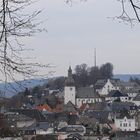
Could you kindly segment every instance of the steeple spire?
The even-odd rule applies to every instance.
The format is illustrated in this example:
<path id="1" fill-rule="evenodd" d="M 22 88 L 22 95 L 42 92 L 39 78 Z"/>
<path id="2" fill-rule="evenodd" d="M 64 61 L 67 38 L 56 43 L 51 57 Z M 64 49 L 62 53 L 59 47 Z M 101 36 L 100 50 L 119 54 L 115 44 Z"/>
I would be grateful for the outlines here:
<path id="1" fill-rule="evenodd" d="M 69 66 L 68 73 L 68 78 L 72 77 L 72 71 L 71 66 Z"/>
<path id="2" fill-rule="evenodd" d="M 72 70 L 70 65 L 68 71 L 68 76 L 65 82 L 65 85 L 68 86 L 74 86 L 74 82 L 75 84 L 72 74 Z"/>

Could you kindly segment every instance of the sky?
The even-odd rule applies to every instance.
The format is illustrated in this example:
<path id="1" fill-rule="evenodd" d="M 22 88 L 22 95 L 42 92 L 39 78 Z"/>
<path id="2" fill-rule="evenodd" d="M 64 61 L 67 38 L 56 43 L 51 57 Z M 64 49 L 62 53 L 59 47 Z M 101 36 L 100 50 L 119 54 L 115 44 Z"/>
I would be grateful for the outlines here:
<path id="1" fill-rule="evenodd" d="M 89 66 L 94 66 L 94 48 L 96 48 L 97 58 L 97 65 L 100 66 L 107 62 L 111 62 L 114 66 L 114 74 L 136 74 L 140 73 L 140 67 L 139 63 L 140 55 L 140 41 L 139 37 L 140 33 L 140 23 L 135 23 L 135 26 L 133 27 L 129 24 L 127 25 L 122 22 L 116 19 L 114 21 L 111 17 L 119 16 L 121 13 L 121 5 L 118 1 L 110 0 L 88 0 L 85 2 L 79 2 L 79 0 L 74 0 L 73 5 L 66 4 L 64 0 L 40 0 L 32 6 L 31 10 L 39 9 L 43 9 L 39 19 L 44 21 L 41 26 L 46 28 L 47 32 L 37 34 L 37 35 L 29 39 L 24 39 L 24 43 L 30 48 L 33 48 L 34 50 L 31 55 L 35 56 L 37 60 L 42 63 L 51 64 L 55 72 L 53 76 L 63 76 L 67 75 L 67 70 L 70 64 L 74 70 L 75 65 L 85 63 Z M 132 12 L 129 10 L 130 13 L 134 13 Z"/>

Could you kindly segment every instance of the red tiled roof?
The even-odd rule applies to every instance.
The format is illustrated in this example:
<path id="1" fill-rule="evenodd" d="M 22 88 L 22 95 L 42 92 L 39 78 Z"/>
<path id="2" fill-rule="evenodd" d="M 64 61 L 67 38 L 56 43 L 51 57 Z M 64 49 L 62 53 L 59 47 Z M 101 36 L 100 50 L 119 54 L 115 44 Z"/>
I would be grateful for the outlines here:
<path id="1" fill-rule="evenodd" d="M 37 109 L 41 111 L 46 110 L 50 112 L 52 112 L 52 109 L 48 106 L 50 105 L 45 104 L 43 105 L 36 106 L 36 110 Z"/>

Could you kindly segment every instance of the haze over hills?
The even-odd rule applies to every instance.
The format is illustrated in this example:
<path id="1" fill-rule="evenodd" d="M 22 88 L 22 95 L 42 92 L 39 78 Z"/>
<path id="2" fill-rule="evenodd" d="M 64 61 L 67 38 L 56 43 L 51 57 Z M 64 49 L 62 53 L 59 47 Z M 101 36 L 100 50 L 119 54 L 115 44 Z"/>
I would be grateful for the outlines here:
<path id="1" fill-rule="evenodd" d="M 116 74 L 115 73 L 114 78 L 119 79 L 123 81 L 129 81 L 130 78 L 133 77 L 131 78 L 136 78 L 140 79 L 140 74 Z"/>
<path id="2" fill-rule="evenodd" d="M 28 79 L 30 80 L 25 80 L 17 82 L 20 84 L 18 84 L 14 82 L 6 85 L 6 87 L 5 89 L 5 84 L 4 83 L 0 83 L 0 90 L 3 92 L 5 92 L 5 95 L 6 97 L 10 97 L 17 94 L 17 93 L 25 90 L 25 88 L 32 88 L 38 85 L 42 85 L 48 82 L 48 79 Z M 125 81 L 129 81 L 130 77 L 137 78 L 139 78 L 140 80 L 140 74 L 118 74 L 114 75 L 114 78 L 121 79 L 119 80 Z M 23 85 L 24 86 L 19 86 L 19 85 Z"/>
<path id="3" fill-rule="evenodd" d="M 6 85 L 6 87 L 4 83 L 0 83 L 0 91 L 5 92 L 5 96 L 8 97 L 10 97 L 17 94 L 19 92 L 23 91 L 27 88 L 32 88 L 38 85 L 42 85 L 48 82 L 48 79 L 30 79 L 28 80 L 18 81 L 18 85 L 16 82 L 12 82 L 12 83 Z"/>

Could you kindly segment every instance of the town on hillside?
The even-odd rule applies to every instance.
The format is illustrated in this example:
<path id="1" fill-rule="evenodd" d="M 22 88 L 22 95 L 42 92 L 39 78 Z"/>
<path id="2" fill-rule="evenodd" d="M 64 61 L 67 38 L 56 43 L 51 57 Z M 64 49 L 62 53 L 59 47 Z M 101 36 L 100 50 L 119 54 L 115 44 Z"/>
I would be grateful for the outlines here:
<path id="1" fill-rule="evenodd" d="M 0 139 L 3 140 L 140 140 L 140 84 L 133 79 L 129 81 L 122 81 L 119 79 L 115 79 L 111 77 L 95 80 L 94 79 L 94 84 L 82 86 L 77 86 L 77 80 L 76 75 L 73 74 L 71 66 L 69 67 L 67 77 L 61 79 L 58 84 L 57 78 L 49 81 L 45 86 L 36 87 L 32 89 L 28 89 L 9 99 L 2 97 L 0 99 Z M 55 88 L 59 85 L 62 88 Z M 79 82 L 83 81 L 81 79 Z"/>

